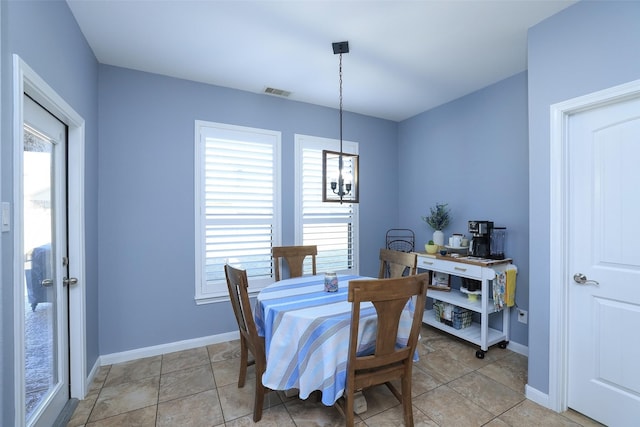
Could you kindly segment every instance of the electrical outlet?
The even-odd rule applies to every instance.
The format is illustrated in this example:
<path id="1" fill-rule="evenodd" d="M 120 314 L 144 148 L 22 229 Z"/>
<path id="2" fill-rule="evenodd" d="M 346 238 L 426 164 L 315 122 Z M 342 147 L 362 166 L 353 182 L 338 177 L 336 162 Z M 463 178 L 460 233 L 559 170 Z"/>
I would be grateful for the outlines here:
<path id="1" fill-rule="evenodd" d="M 518 321 L 521 323 L 527 324 L 528 322 L 528 312 L 524 310 L 520 309 L 518 309 Z"/>

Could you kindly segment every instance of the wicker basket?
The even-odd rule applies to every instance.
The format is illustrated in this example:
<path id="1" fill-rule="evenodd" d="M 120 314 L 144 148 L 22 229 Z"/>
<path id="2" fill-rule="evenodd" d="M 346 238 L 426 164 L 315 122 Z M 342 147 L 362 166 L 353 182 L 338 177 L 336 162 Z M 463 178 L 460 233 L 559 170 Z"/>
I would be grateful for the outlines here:
<path id="1" fill-rule="evenodd" d="M 462 329 L 468 327 L 472 323 L 473 311 L 464 308 L 439 301 L 433 302 L 435 316 L 436 320 L 454 328 L 455 329 Z M 445 318 L 445 312 L 451 309 L 451 320 Z"/>

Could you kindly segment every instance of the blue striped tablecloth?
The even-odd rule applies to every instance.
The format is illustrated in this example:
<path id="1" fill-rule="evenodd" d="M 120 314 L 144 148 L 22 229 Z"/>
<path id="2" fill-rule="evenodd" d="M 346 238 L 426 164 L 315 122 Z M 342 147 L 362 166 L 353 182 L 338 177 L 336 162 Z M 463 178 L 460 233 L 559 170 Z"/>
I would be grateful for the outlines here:
<path id="1" fill-rule="evenodd" d="M 351 318 L 351 304 L 347 300 L 348 281 L 367 278 L 351 275 L 339 275 L 339 291 L 332 293 L 324 292 L 324 274 L 283 280 L 270 285 L 259 293 L 254 313 L 258 334 L 265 337 L 267 366 L 262 381 L 265 386 L 274 390 L 298 389 L 300 398 L 305 399 L 315 390 L 321 390 L 323 405 L 333 405 L 344 392 L 346 381 L 346 368 Z M 359 353 L 372 352 L 375 344 L 375 333 L 377 318 L 374 307 L 368 303 L 361 305 L 361 324 L 358 348 Z M 413 307 L 410 302 L 401 318 L 397 344 L 405 346 L 410 330 Z"/>

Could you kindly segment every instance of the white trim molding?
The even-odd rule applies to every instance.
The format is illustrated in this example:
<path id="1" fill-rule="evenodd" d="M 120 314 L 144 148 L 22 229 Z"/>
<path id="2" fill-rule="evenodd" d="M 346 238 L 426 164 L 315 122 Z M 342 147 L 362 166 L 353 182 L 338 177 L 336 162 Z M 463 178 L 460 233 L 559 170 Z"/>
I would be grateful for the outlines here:
<path id="1" fill-rule="evenodd" d="M 549 395 L 542 392 L 532 387 L 527 384 L 525 387 L 525 397 L 530 400 L 544 407 L 549 408 Z"/>
<path id="2" fill-rule="evenodd" d="M 570 115 L 634 97 L 640 96 L 640 79 L 631 82 L 551 105 L 550 110 L 550 185 L 549 189 L 550 195 L 549 279 L 550 289 L 549 348 L 549 392 L 546 405 L 542 404 L 544 393 L 527 388 L 527 397 L 557 412 L 565 412 L 568 407 L 568 330 L 569 294 L 567 277 L 569 277 L 568 266 L 569 255 L 568 240 L 569 220 L 568 199 L 569 181 L 568 124 Z M 536 397 L 530 397 L 529 393 Z"/>
<path id="3" fill-rule="evenodd" d="M 529 353 L 529 351 L 528 346 L 523 345 L 513 341 L 509 341 L 508 346 L 507 348 L 512 351 L 521 355 L 528 357 Z"/>
<path id="4" fill-rule="evenodd" d="M 23 227 L 21 202 L 22 198 L 22 154 L 18 148 L 22 146 L 23 94 L 27 94 L 68 126 L 68 205 L 67 213 L 69 226 L 68 231 L 69 255 L 73 261 L 70 265 L 69 275 L 78 279 L 78 284 L 69 287 L 69 317 L 70 379 L 71 397 L 80 399 L 84 398 L 88 389 L 86 381 L 87 375 L 86 347 L 85 254 L 85 203 L 84 198 L 85 166 L 85 120 L 32 69 L 15 53 L 13 57 L 14 90 L 13 94 L 14 182 L 13 197 L 14 211 L 14 254 L 24 253 L 20 233 L 15 232 Z M 15 318 L 24 317 L 24 303 L 24 290 L 15 292 Z M 22 272 L 21 257 L 14 256 L 14 283 L 22 283 Z M 16 410 L 23 411 L 24 399 L 21 393 L 16 395 Z M 16 322 L 15 337 L 23 337 L 22 323 Z M 23 349 L 15 347 L 16 360 L 23 360 Z M 24 371 L 21 378 L 16 374 L 16 382 L 23 381 Z"/>
<path id="5" fill-rule="evenodd" d="M 239 331 L 220 334 L 180 341 L 121 352 L 108 354 L 100 356 L 100 365 L 103 366 L 135 360 L 142 358 L 149 357 L 206 346 L 240 339 L 239 338 Z"/>

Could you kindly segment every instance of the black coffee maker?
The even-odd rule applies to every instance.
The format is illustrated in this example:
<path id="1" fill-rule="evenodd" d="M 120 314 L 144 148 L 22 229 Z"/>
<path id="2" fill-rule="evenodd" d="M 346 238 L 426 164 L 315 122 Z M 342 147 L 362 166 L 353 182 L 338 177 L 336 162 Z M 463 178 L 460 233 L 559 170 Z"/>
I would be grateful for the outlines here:
<path id="1" fill-rule="evenodd" d="M 470 244 L 469 253 L 471 256 L 483 258 L 489 258 L 491 254 L 491 237 L 494 226 L 493 221 L 468 221 L 468 230 L 472 237 Z"/>

